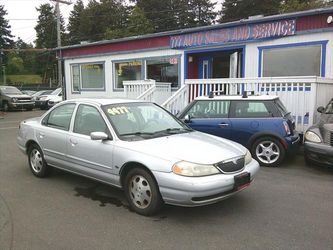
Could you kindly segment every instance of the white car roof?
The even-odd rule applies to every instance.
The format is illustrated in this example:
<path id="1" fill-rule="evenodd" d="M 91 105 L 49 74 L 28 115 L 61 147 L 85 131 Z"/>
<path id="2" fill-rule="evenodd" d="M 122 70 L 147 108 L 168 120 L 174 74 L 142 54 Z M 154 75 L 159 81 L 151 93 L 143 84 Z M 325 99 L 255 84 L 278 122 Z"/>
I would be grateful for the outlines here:
<path id="1" fill-rule="evenodd" d="M 279 97 L 275 95 L 250 95 L 246 97 L 242 97 L 241 95 L 217 95 L 211 98 L 207 96 L 201 96 L 194 99 L 197 100 L 271 100 L 278 99 Z"/>
<path id="2" fill-rule="evenodd" d="M 118 98 L 119 99 L 107 98 L 76 98 L 78 99 L 72 99 L 64 101 L 67 102 L 86 103 L 89 103 L 102 106 L 105 105 L 115 104 L 126 103 L 143 103 L 147 101 L 136 100 L 128 99 L 122 98 L 124 99 Z"/>

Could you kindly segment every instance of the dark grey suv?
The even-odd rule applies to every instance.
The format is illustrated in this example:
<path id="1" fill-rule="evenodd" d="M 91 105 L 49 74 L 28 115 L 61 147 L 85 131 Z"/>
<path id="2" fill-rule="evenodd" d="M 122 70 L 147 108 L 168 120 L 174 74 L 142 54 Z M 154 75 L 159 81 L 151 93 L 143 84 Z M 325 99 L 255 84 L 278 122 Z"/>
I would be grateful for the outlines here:
<path id="1" fill-rule="evenodd" d="M 17 109 L 21 109 L 32 110 L 34 106 L 34 101 L 33 101 L 31 96 L 24 94 L 18 89 L 16 87 L 10 86 L 0 86 L 0 108 L 5 112 L 9 110 Z"/>
<path id="2" fill-rule="evenodd" d="M 317 112 L 321 113 L 319 121 L 307 130 L 304 137 L 305 141 L 304 140 L 305 159 L 307 163 L 318 163 L 333 166 L 333 97 L 326 107 L 318 107 Z"/>

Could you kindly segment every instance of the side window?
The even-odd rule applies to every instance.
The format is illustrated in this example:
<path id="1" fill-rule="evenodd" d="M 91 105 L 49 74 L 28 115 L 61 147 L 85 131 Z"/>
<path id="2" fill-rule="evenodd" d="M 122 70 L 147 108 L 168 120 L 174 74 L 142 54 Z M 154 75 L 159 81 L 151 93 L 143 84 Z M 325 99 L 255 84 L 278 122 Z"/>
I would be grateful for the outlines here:
<path id="1" fill-rule="evenodd" d="M 263 117 L 270 117 L 272 116 L 272 112 L 270 112 L 268 106 L 265 102 L 257 101 L 235 101 L 235 111 L 235 117 L 238 118 L 249 118 L 254 117 L 258 118 Z"/>
<path id="2" fill-rule="evenodd" d="M 75 104 L 65 104 L 56 108 L 48 114 L 49 115 L 43 119 L 42 124 L 46 126 L 55 128 L 68 131 L 70 126 L 71 119 L 75 106 Z"/>
<path id="3" fill-rule="evenodd" d="M 107 127 L 99 111 L 94 107 L 87 105 L 81 104 L 78 109 L 76 114 L 73 132 L 89 136 L 91 132 L 103 132 L 107 133 Z"/>
<path id="4" fill-rule="evenodd" d="M 214 100 L 208 101 L 210 100 L 204 101 L 197 101 L 190 109 L 187 113 L 188 114 L 193 118 L 227 118 L 228 116 L 230 101 L 224 100 Z"/>

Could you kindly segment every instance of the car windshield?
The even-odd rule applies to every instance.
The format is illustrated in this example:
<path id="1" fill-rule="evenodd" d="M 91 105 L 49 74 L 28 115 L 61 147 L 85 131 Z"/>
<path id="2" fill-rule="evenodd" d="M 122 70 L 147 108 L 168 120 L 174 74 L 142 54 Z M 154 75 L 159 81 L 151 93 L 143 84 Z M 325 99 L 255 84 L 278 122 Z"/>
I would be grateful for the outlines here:
<path id="1" fill-rule="evenodd" d="M 326 114 L 332 114 L 333 112 L 333 100 L 330 101 L 332 102 L 328 102 L 330 103 L 326 106 L 325 111 Z"/>
<path id="2" fill-rule="evenodd" d="M 58 88 L 54 90 L 51 94 L 52 95 L 58 95 L 61 91 L 63 89 L 60 88 Z"/>
<path id="3" fill-rule="evenodd" d="M 119 137 L 124 140 L 134 140 L 147 139 L 170 135 L 173 134 L 186 133 L 193 130 L 189 128 L 179 120 L 155 104 L 149 103 L 120 103 L 122 104 L 104 105 L 103 109 Z"/>
<path id="4" fill-rule="evenodd" d="M 39 91 L 33 94 L 32 96 L 33 96 L 48 95 L 52 93 L 54 91 L 50 90 L 45 90 L 47 91 L 43 90 L 41 91 Z"/>
<path id="5" fill-rule="evenodd" d="M 18 89 L 14 87 L 4 87 L 0 89 L 2 90 L 1 91 L 5 94 L 13 94 L 22 95 L 22 92 Z"/>

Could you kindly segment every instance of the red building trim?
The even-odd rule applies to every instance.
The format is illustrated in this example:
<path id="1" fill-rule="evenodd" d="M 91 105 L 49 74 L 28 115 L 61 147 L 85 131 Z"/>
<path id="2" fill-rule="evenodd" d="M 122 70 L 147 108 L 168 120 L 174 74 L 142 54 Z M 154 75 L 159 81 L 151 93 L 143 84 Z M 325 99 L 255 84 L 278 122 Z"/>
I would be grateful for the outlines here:
<path id="1" fill-rule="evenodd" d="M 329 24 L 327 22 L 327 17 L 333 15 L 333 13 L 328 13 L 326 14 L 317 15 L 300 17 L 297 18 L 296 27 L 296 31 L 304 31 L 318 29 L 332 28 L 333 27 L 333 23 Z"/>
<path id="2" fill-rule="evenodd" d="M 163 36 L 165 37 L 160 37 L 147 39 L 127 41 L 115 43 L 105 44 L 98 44 L 90 46 L 74 48 L 66 49 L 62 50 L 62 55 L 64 58 L 69 57 L 74 57 L 91 55 L 109 53 L 127 51 L 132 51 L 148 49 L 154 48 L 158 48 L 169 47 L 170 41 L 170 36 Z"/>

